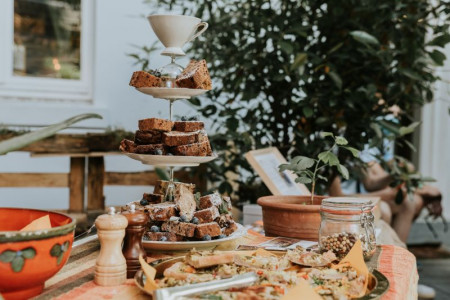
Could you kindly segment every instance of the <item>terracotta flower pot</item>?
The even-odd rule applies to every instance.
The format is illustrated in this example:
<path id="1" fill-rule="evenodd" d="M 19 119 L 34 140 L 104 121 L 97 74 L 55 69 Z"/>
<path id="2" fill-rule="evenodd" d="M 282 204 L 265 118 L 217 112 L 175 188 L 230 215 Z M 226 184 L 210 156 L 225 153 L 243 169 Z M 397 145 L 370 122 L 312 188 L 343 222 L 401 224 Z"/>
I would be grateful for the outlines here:
<path id="1" fill-rule="evenodd" d="M 279 236 L 297 238 L 305 240 L 317 241 L 319 237 L 319 229 L 321 220 L 320 213 L 321 200 L 329 197 L 323 196 L 314 196 L 314 204 L 311 204 L 311 196 L 266 196 L 258 199 L 257 203 L 262 206 L 264 228 L 266 236 Z"/>
<path id="2" fill-rule="evenodd" d="M 61 269 L 69 258 L 74 236 L 75 220 L 68 216 L 63 214 L 41 210 L 14 208 L 0 208 L 0 293 L 6 300 L 13 299 L 28 299 L 41 293 L 44 287 L 44 283 Z M 51 229 L 31 231 L 18 231 L 22 228 L 27 225 L 32 221 L 48 214 L 52 227 Z"/>

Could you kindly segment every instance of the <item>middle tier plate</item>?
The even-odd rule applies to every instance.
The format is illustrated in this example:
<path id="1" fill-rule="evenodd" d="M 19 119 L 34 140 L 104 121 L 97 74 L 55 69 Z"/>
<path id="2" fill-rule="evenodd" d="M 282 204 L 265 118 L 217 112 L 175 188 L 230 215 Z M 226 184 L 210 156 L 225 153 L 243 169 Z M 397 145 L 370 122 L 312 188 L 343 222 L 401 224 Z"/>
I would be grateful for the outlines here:
<path id="1" fill-rule="evenodd" d="M 179 166 L 194 167 L 199 165 L 202 163 L 206 163 L 213 160 L 217 158 L 217 155 L 211 156 L 184 156 L 162 155 L 136 154 L 135 153 L 124 153 L 129 157 L 133 159 L 137 160 L 144 164 L 158 166 L 165 166 L 169 167 L 173 166 L 174 167 Z"/>
<path id="2" fill-rule="evenodd" d="M 139 91 L 145 94 L 150 95 L 156 98 L 165 99 L 171 100 L 186 99 L 206 93 L 209 90 L 200 89 L 178 88 L 151 87 L 144 87 L 140 88 L 135 88 Z"/>

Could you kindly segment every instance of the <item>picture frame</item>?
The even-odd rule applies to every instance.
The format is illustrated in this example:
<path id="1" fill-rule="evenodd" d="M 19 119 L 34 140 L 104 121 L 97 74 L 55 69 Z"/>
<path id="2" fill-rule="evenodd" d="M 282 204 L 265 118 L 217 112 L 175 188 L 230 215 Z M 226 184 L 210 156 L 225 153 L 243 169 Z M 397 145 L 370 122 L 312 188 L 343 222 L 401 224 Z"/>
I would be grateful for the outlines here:
<path id="1" fill-rule="evenodd" d="M 295 182 L 296 175 L 287 170 L 280 172 L 278 166 L 287 162 L 285 158 L 275 146 L 263 149 L 253 150 L 246 153 L 245 157 L 250 164 L 261 178 L 273 195 L 311 195 L 309 189 L 303 184 Z"/>

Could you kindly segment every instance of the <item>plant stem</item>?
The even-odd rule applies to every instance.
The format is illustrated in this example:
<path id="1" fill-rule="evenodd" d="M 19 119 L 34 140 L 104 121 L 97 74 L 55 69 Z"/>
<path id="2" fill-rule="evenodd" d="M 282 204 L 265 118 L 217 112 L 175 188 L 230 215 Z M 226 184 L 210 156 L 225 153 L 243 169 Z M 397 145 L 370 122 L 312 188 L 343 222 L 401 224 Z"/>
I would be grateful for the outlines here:
<path id="1" fill-rule="evenodd" d="M 311 192 L 311 205 L 313 205 L 314 201 L 314 196 L 316 180 L 316 175 L 318 168 L 318 167 L 320 163 L 320 159 L 318 159 L 316 164 L 315 169 L 313 173 L 312 181 Z"/>

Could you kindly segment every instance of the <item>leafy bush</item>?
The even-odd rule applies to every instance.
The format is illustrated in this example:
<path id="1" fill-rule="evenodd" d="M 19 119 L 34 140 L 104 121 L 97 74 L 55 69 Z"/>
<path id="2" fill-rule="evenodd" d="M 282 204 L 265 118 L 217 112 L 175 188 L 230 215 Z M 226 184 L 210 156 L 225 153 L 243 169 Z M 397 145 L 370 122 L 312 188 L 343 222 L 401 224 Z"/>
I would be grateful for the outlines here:
<path id="1" fill-rule="evenodd" d="M 333 145 L 319 134 L 324 131 L 344 136 L 355 148 L 362 149 L 368 144 L 382 148 L 383 129 L 405 132 L 412 121 L 410 113 L 433 99 L 432 84 L 438 79 L 433 73 L 433 67 L 442 65 L 445 59 L 442 49 L 450 41 L 449 26 L 450 5 L 448 1 L 396 0 L 291 1 L 285 0 L 274 1 L 258 0 L 247 1 L 233 0 L 214 1 L 194 0 L 187 6 L 184 0 L 152 0 L 150 5 L 162 4 L 169 10 L 182 10 L 185 15 L 194 15 L 209 23 L 208 30 L 191 44 L 189 57 L 206 59 L 215 85 L 213 90 L 204 96 L 205 101 L 191 100 L 203 116 L 214 121 L 211 141 L 221 158 L 208 165 L 208 178 L 223 192 L 232 193 L 232 181 L 238 184 L 233 193 L 242 201 L 253 200 L 267 192 L 243 156 L 247 151 L 274 145 L 287 157 L 299 155 L 313 157 Z M 398 105 L 405 113 L 398 124 L 383 120 L 392 105 Z M 340 161 L 347 164 L 352 161 L 351 153 L 343 151 L 339 155 Z M 408 145 L 405 135 L 398 135 L 398 144 Z"/>

